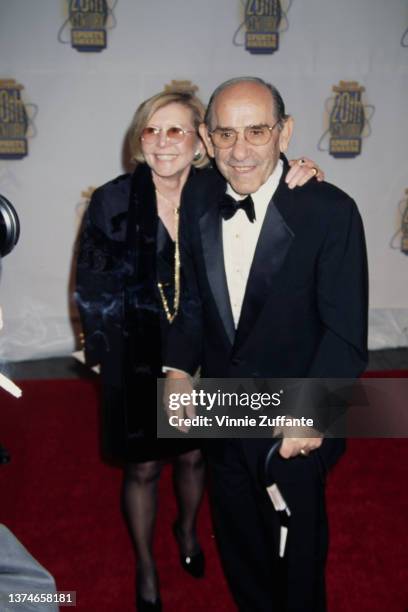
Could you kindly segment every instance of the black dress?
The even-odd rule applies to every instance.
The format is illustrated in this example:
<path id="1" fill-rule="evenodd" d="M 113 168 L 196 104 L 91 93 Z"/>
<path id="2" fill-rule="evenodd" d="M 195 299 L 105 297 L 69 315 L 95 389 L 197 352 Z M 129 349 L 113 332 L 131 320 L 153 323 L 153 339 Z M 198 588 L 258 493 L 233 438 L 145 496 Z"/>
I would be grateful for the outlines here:
<path id="1" fill-rule="evenodd" d="M 156 379 L 162 376 L 162 350 L 169 325 L 165 316 L 157 287 L 158 279 L 164 284 L 168 301 L 171 306 L 174 287 L 174 245 L 157 214 L 155 192 L 150 170 L 146 164 L 139 164 L 132 175 L 123 175 L 97 189 L 94 193 L 85 216 L 81 233 L 77 267 L 76 296 L 84 334 L 87 365 L 100 364 L 102 384 L 102 449 L 104 456 L 117 460 L 140 462 L 176 455 L 197 448 L 197 440 L 156 439 Z"/>

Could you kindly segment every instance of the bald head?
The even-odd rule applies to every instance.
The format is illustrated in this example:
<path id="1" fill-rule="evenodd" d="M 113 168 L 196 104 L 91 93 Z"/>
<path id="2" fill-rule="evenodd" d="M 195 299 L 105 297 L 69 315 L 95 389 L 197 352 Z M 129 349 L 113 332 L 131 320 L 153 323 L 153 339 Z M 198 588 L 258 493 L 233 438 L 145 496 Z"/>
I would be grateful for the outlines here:
<path id="1" fill-rule="evenodd" d="M 205 117 L 205 123 L 210 131 L 212 128 L 212 119 L 213 109 L 217 99 L 224 91 L 230 88 L 235 88 L 239 85 L 258 85 L 260 90 L 266 90 L 270 96 L 270 102 L 272 105 L 276 119 L 282 122 L 286 120 L 288 116 L 285 113 L 285 106 L 280 92 L 271 84 L 258 77 L 237 77 L 226 81 L 219 85 L 214 91 L 209 100 Z"/>

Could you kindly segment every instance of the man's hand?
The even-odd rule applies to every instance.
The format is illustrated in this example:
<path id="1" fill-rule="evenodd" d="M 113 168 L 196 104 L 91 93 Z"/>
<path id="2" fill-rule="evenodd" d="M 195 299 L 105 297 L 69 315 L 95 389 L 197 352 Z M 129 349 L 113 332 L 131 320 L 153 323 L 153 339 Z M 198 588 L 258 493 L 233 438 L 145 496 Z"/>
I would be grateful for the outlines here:
<path id="1" fill-rule="evenodd" d="M 324 173 L 314 161 L 308 158 L 303 157 L 302 159 L 289 160 L 290 169 L 286 175 L 285 180 L 289 188 L 291 189 L 302 186 L 312 178 L 316 178 L 319 182 L 323 181 L 325 177 Z"/>
<path id="2" fill-rule="evenodd" d="M 183 394 L 191 395 L 193 388 L 193 379 L 185 372 L 171 370 L 167 372 L 164 388 L 164 395 L 163 399 L 164 407 L 168 417 L 176 416 L 179 423 L 176 428 L 183 433 L 188 433 L 190 427 L 185 425 L 182 420 L 186 418 L 193 418 L 196 414 L 195 407 L 190 403 L 186 404 L 181 402 L 180 399 Z"/>
<path id="3" fill-rule="evenodd" d="M 301 428 L 284 426 L 275 430 L 274 436 L 280 436 L 283 438 L 279 453 L 283 458 L 287 459 L 299 455 L 307 456 L 311 451 L 320 447 L 323 441 L 323 435 L 316 429 L 309 427 L 303 427 Z"/>
<path id="4" fill-rule="evenodd" d="M 279 453 L 283 458 L 287 459 L 299 455 L 307 456 L 309 452 L 318 448 L 321 446 L 323 440 L 321 437 L 309 438 L 294 438 L 284 438 L 280 448 Z"/>

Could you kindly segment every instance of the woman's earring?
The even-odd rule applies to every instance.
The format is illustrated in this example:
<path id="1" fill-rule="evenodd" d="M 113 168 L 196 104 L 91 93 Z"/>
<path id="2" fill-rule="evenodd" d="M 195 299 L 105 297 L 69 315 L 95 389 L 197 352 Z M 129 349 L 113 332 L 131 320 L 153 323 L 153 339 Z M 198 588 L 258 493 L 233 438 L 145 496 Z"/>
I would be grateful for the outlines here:
<path id="1" fill-rule="evenodd" d="M 202 156 L 200 150 L 197 150 L 195 154 L 193 160 L 194 161 L 196 162 L 200 160 Z"/>

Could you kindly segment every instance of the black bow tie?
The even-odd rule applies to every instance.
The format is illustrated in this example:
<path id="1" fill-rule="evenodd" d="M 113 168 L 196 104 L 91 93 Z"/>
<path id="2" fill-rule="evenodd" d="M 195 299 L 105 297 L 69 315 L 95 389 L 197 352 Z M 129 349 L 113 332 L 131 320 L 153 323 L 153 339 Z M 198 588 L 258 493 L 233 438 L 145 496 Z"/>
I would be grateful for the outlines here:
<path id="1" fill-rule="evenodd" d="M 224 194 L 220 207 L 222 217 L 226 220 L 228 220 L 234 216 L 238 209 L 243 209 L 245 212 L 251 224 L 256 218 L 253 200 L 250 195 L 241 200 L 237 201 L 231 196 L 227 194 Z"/>

